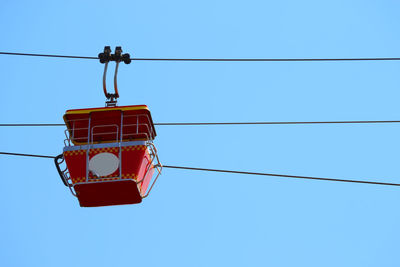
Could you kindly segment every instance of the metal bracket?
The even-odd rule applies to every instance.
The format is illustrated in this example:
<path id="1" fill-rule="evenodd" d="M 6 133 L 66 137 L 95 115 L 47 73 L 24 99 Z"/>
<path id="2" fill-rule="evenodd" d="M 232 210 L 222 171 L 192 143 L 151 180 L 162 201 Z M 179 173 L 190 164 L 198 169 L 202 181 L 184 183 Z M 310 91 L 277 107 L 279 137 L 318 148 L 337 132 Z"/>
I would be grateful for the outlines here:
<path id="1" fill-rule="evenodd" d="M 107 100 L 106 101 L 106 105 L 107 107 L 112 106 L 116 106 L 117 102 L 117 98 L 119 98 L 119 96 L 117 84 L 117 77 L 119 64 L 122 60 L 125 64 L 129 64 L 131 63 L 131 59 L 129 54 L 128 53 L 122 54 L 122 49 L 119 45 L 115 49 L 115 54 L 111 54 L 111 50 L 110 46 L 105 46 L 104 51 L 104 52 L 99 54 L 98 56 L 100 63 L 105 64 L 105 66 L 103 74 L 103 90 Z M 114 93 L 109 93 L 107 92 L 106 83 L 106 76 L 107 72 L 108 64 L 111 60 L 116 62 L 116 66 L 114 76 Z"/>
<path id="2" fill-rule="evenodd" d="M 67 167 L 66 166 L 64 170 L 62 170 L 61 166 L 65 161 L 63 154 L 60 154 L 54 158 L 54 162 L 57 169 L 59 175 L 62 181 L 65 186 L 69 187 L 69 188 L 71 192 L 75 197 L 77 196 L 72 183 Z"/>
<path id="3" fill-rule="evenodd" d="M 63 154 L 59 154 L 61 155 L 56 156 L 54 160 L 55 164 L 56 167 L 59 175 L 62 181 L 65 186 L 68 186 L 68 182 L 66 177 L 65 176 L 64 171 L 62 171 L 60 166 L 64 161 L 64 159 Z"/>

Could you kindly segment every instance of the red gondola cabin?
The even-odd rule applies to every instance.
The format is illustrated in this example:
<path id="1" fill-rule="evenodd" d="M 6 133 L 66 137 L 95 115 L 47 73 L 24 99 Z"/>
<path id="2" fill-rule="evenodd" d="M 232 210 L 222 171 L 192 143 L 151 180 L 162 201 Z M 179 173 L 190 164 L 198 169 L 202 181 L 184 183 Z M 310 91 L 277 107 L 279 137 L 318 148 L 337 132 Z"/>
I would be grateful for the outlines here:
<path id="1" fill-rule="evenodd" d="M 56 156 L 56 166 L 64 183 L 78 199 L 81 207 L 90 207 L 139 203 L 148 195 L 161 172 L 161 165 L 158 160 L 157 151 L 153 143 L 156 134 L 150 112 L 145 104 L 137 106 L 126 106 L 67 110 L 64 116 L 64 120 L 67 127 L 65 145 L 62 155 Z M 67 167 L 62 171 L 61 164 L 65 161 Z M 153 175 L 156 176 L 151 183 Z"/>

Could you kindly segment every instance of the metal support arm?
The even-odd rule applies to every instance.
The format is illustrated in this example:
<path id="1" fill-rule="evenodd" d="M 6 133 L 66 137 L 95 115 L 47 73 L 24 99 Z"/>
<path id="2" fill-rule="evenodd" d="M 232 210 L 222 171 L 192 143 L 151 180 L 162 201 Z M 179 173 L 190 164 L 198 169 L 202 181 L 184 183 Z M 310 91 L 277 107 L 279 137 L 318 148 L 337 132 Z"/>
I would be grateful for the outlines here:
<path id="1" fill-rule="evenodd" d="M 108 106 L 116 106 L 117 102 L 117 98 L 119 98 L 118 88 L 117 83 L 117 79 L 119 63 L 122 61 L 126 64 L 130 64 L 131 63 L 131 59 L 129 54 L 128 53 L 122 54 L 122 49 L 120 46 L 116 47 L 115 52 L 115 54 L 111 54 L 111 50 L 110 46 L 105 46 L 104 51 L 104 52 L 99 54 L 98 57 L 100 61 L 100 63 L 104 63 L 105 65 L 103 75 L 103 89 L 106 99 L 107 99 L 106 104 Z M 108 63 L 111 61 L 115 61 L 116 62 L 116 66 L 114 76 L 114 93 L 109 93 L 107 92 L 106 81 L 106 76 L 108 67 Z"/>

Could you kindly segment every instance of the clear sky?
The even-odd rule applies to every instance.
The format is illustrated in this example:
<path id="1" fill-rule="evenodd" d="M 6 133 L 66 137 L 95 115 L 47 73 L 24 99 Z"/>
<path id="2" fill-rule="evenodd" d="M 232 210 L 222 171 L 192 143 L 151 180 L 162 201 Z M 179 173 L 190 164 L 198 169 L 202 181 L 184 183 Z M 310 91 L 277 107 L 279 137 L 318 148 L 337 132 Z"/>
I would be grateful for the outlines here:
<path id="1" fill-rule="evenodd" d="M 332 267 L 400 266 L 399 256 L 400 188 L 393 187 L 200 172 L 166 169 L 150 196 L 142 204 L 99 208 L 80 208 L 77 201 L 60 181 L 52 160 L 0 156 L 0 266 L 278 266 Z M 107 45 L 120 46 L 134 57 L 249 58 L 400 57 L 400 34 L 399 1 L 210 1 L 15 1 L 3 0 L 0 9 L 1 40 L 0 51 L 95 56 Z M 121 66 L 119 74 L 120 105 L 147 104 L 155 122 L 373 120 L 396 120 L 400 119 L 399 62 L 137 62 Z M 158 126 L 156 143 L 163 164 L 351 179 L 399 182 L 399 124 L 374 125 L 285 125 L 196 127 Z M 103 66 L 95 60 L 85 60 L 0 56 L 1 92 L 0 123 L 61 123 L 65 109 L 100 107 L 104 104 L 101 82 Z M 4 128 L 0 129 L 0 151 L 57 155 L 63 150 L 63 127 L 33 128 Z"/>

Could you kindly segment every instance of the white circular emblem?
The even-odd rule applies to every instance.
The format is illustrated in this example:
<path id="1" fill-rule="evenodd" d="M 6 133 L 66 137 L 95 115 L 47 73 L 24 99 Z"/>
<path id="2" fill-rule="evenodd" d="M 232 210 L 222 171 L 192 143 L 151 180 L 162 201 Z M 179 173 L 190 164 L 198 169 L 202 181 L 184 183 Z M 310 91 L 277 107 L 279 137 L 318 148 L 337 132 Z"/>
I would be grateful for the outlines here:
<path id="1" fill-rule="evenodd" d="M 89 164 L 89 170 L 96 175 L 102 177 L 100 176 L 105 176 L 109 175 L 113 173 L 118 169 L 119 165 L 119 161 L 118 157 L 111 153 L 99 153 L 90 159 Z"/>

